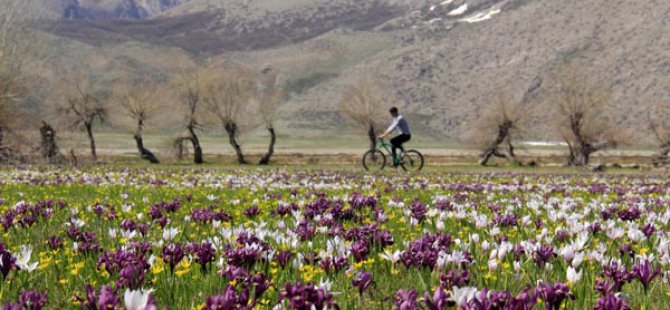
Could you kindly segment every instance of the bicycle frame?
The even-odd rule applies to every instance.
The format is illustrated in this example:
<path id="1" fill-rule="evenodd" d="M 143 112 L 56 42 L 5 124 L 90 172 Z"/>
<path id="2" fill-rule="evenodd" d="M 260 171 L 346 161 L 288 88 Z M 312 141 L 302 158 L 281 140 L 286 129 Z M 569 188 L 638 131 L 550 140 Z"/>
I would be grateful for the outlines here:
<path id="1" fill-rule="evenodd" d="M 389 154 L 390 157 L 392 157 L 393 163 L 397 163 L 399 160 L 400 159 L 396 156 L 393 156 L 392 148 L 392 144 L 386 143 L 385 144 L 384 139 L 380 139 L 380 141 L 378 145 L 378 148 L 386 150 L 387 154 Z"/>

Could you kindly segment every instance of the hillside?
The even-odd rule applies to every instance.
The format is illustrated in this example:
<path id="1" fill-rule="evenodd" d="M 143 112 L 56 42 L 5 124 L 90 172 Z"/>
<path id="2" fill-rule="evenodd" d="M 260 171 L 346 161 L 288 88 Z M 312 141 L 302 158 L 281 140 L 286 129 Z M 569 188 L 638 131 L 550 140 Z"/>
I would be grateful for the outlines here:
<path id="1" fill-rule="evenodd" d="M 197 62 L 222 53 L 254 67 L 272 63 L 283 72 L 282 81 L 291 95 L 281 112 L 281 125 L 311 136 L 347 127 L 337 112 L 337 105 L 345 86 L 365 77 L 374 80 L 389 104 L 401 102 L 420 132 L 451 140 L 458 139 L 490 105 L 492 100 L 504 91 L 521 97 L 533 83 L 540 98 L 543 90 L 542 83 L 555 68 L 574 59 L 584 59 L 591 63 L 595 78 L 605 81 L 612 89 L 612 109 L 616 122 L 646 137 L 646 109 L 666 96 L 670 66 L 670 39 L 666 34 L 669 29 L 670 2 L 658 0 L 457 0 L 435 1 L 389 0 L 361 1 L 290 0 L 226 1 L 199 0 L 185 1 L 110 1 L 98 1 L 90 10 L 118 7 L 109 3 L 135 3 L 153 9 L 134 20 L 128 20 L 124 14 L 84 19 L 64 19 L 50 32 L 68 41 L 82 43 L 117 60 L 122 56 L 162 72 L 174 70 L 168 58 L 186 55 Z M 533 122 L 532 138 L 552 138 L 551 113 L 542 113 Z M 132 51 L 122 46 L 135 46 Z"/>

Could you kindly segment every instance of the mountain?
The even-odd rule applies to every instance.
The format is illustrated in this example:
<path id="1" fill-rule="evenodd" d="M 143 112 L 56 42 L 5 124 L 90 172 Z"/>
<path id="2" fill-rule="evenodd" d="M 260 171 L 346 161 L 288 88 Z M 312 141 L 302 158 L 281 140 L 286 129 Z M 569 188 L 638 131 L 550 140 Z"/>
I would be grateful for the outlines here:
<path id="1" fill-rule="evenodd" d="M 544 91 L 548 77 L 560 66 L 576 59 L 589 64 L 594 78 L 602 81 L 611 88 L 611 109 L 614 122 L 647 138 L 646 112 L 651 105 L 665 99 L 670 83 L 670 38 L 666 34 L 670 28 L 670 2 L 662 0 L 393 0 L 195 0 L 189 1 L 81 0 L 63 2 L 77 5 L 83 14 L 67 15 L 48 32 L 74 45 L 82 44 L 113 59 L 131 59 L 142 66 L 131 66 L 169 73 L 176 64 L 168 59 L 175 57 L 201 63 L 212 57 L 223 55 L 253 67 L 272 64 L 282 72 L 282 82 L 290 96 L 281 113 L 280 121 L 282 128 L 309 133 L 332 132 L 348 126 L 337 112 L 337 106 L 345 87 L 363 78 L 374 80 L 387 105 L 400 104 L 421 133 L 448 139 L 457 139 L 470 129 L 477 118 L 492 107 L 492 103 L 502 92 L 522 97 L 529 89 L 535 89 L 539 98 Z M 540 138 L 556 138 L 550 125 L 554 115 L 543 112 L 535 117 L 530 136 Z M 551 102 L 535 102 L 543 107 L 538 111 L 551 111 Z M 122 46 L 134 46 L 133 51 L 126 51 Z"/>
<path id="2" fill-rule="evenodd" d="M 188 2 L 190 0 L 48 0 L 49 4 L 54 11 L 60 16 L 65 19 L 88 19 L 92 20 L 107 19 L 146 19 L 157 15 Z"/>

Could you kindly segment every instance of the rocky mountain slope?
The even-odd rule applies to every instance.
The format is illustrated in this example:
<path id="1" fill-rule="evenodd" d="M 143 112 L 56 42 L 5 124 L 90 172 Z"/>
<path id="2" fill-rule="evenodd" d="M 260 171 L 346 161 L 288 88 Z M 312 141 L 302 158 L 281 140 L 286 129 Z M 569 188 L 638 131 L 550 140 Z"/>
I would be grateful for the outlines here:
<path id="1" fill-rule="evenodd" d="M 158 71 L 167 72 L 174 69 L 168 57 L 186 57 L 197 63 L 216 55 L 226 55 L 251 66 L 273 64 L 283 72 L 282 80 L 291 96 L 282 109 L 280 120 L 283 127 L 315 133 L 346 127 L 336 110 L 344 87 L 362 78 L 372 79 L 389 104 L 401 103 L 420 132 L 450 139 L 458 139 L 484 111 L 491 108 L 491 102 L 503 92 L 521 97 L 532 85 L 539 94 L 544 90 L 543 83 L 556 68 L 577 58 L 591 64 L 589 70 L 611 87 L 613 121 L 646 137 L 646 111 L 650 105 L 667 98 L 670 72 L 670 2 L 661 0 L 421 0 L 237 0 L 225 1 L 199 0 L 185 1 L 171 0 L 73 1 L 85 12 L 99 12 L 92 15 L 68 15 L 50 32 L 66 40 L 104 51 L 112 60 L 122 56 Z M 551 113 L 540 113 L 533 122 L 536 126 L 530 135 L 535 138 L 552 138 Z M 551 111 L 551 103 L 543 103 L 541 111 Z M 131 53 L 118 46 L 136 46 Z"/>

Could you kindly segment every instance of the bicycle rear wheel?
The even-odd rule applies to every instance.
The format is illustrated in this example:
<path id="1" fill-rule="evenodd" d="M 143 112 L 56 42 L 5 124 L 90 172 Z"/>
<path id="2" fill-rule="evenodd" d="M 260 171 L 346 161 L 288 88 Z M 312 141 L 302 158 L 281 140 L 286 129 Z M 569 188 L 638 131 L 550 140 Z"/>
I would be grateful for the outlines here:
<path id="1" fill-rule="evenodd" d="M 404 153 L 402 160 L 402 166 L 405 171 L 419 171 L 423 168 L 424 162 L 424 157 L 419 151 L 415 150 L 409 150 Z"/>
<path id="2" fill-rule="evenodd" d="M 373 149 L 375 150 L 370 150 L 364 154 L 362 162 L 363 166 L 367 171 L 374 170 L 381 170 L 385 168 L 386 162 L 386 158 L 384 153 L 377 149 Z"/>

